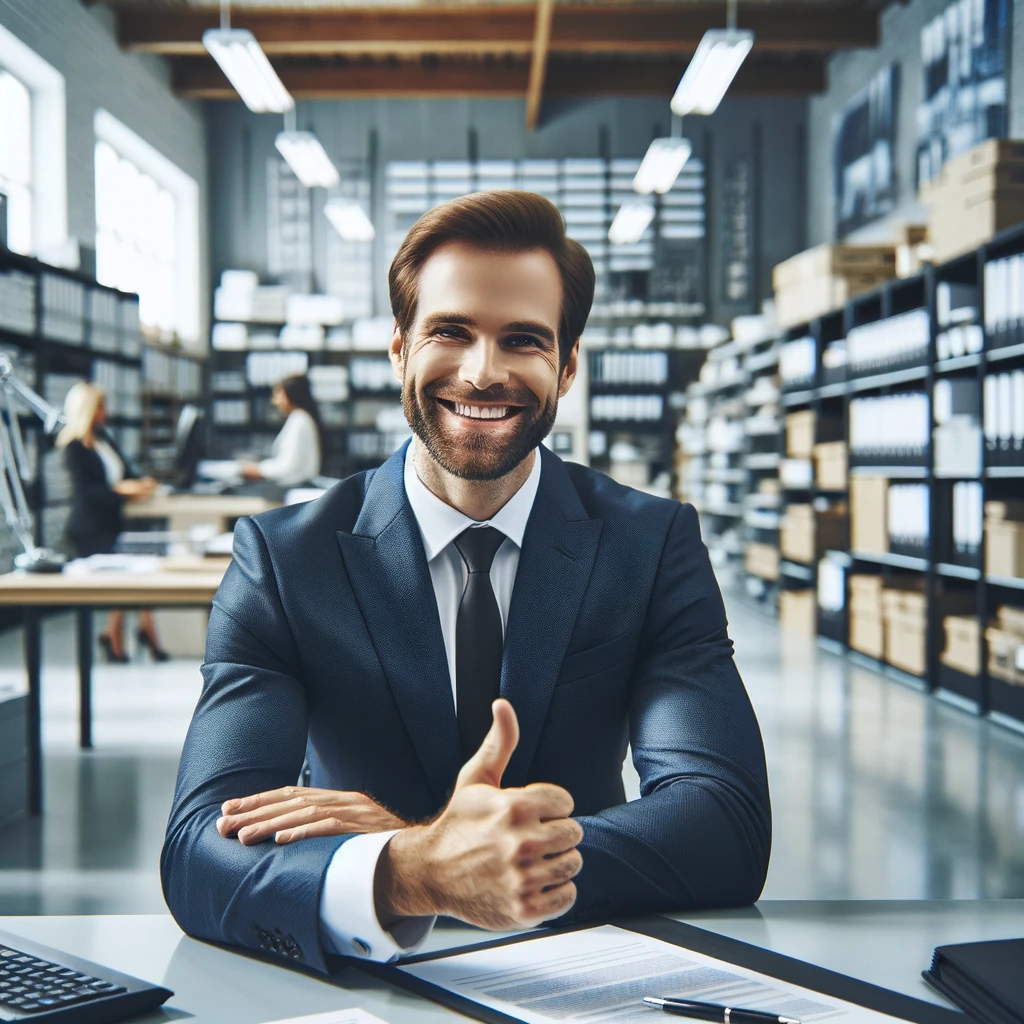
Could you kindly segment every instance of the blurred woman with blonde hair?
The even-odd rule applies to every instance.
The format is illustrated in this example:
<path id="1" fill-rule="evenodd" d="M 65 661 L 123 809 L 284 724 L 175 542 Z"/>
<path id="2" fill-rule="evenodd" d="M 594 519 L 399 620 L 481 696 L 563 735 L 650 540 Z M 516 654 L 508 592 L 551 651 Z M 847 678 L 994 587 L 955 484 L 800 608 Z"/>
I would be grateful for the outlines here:
<path id="1" fill-rule="evenodd" d="M 76 384 L 69 390 L 64 403 L 64 427 L 57 436 L 56 446 L 63 450 L 73 489 L 72 506 L 67 527 L 67 537 L 76 557 L 110 553 L 123 527 L 122 512 L 124 502 L 149 497 L 158 485 L 152 478 L 139 478 L 103 427 L 107 418 L 104 391 L 95 385 L 84 381 Z M 124 613 L 114 610 L 109 616 L 106 630 L 98 638 L 109 662 L 124 663 L 129 660 L 124 651 Z M 151 610 L 140 611 L 138 640 L 161 662 L 169 657 L 159 646 Z"/>

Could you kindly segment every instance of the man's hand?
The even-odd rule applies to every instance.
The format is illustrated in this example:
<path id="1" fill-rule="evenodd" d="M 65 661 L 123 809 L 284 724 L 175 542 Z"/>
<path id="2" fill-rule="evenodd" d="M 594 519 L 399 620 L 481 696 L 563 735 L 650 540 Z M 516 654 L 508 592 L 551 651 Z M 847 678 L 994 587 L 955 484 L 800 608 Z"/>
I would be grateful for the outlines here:
<path id="1" fill-rule="evenodd" d="M 583 836 L 582 827 L 570 817 L 574 800 L 564 788 L 548 784 L 534 784 L 524 788 L 500 789 L 501 777 L 519 740 L 518 724 L 512 705 L 502 698 L 493 704 L 494 721 L 477 754 L 461 769 L 451 800 L 440 816 L 429 825 L 408 827 L 394 836 L 381 855 L 375 880 L 375 900 L 380 918 L 445 914 L 490 930 L 532 927 L 566 912 L 577 899 L 572 879 L 581 871 L 582 858 L 576 848 Z"/>
<path id="2" fill-rule="evenodd" d="M 236 836 L 245 845 L 255 845 L 275 836 L 278 844 L 290 843 L 302 839 L 343 834 L 379 832 L 405 827 L 407 823 L 361 793 L 291 786 L 242 798 L 225 801 L 221 808 L 223 816 L 217 820 L 217 830 L 223 837 Z"/>

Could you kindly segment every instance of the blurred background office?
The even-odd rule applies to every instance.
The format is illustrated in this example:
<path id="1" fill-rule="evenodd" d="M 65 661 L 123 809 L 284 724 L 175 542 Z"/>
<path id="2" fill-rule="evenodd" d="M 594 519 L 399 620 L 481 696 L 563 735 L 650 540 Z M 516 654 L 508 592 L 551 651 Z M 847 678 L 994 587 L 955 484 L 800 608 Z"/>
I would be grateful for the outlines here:
<path id="1" fill-rule="evenodd" d="M 182 740 L 198 693 L 208 602 L 227 563 L 234 520 L 284 502 L 312 500 L 336 479 L 379 465 L 410 435 L 389 361 L 388 264 L 409 226 L 434 204 L 472 191 L 522 187 L 550 197 L 594 260 L 598 285 L 576 385 L 560 406 L 550 448 L 630 485 L 694 504 L 725 596 L 740 665 L 766 736 L 777 835 L 766 895 L 780 899 L 1024 897 L 1024 0 L 692 0 L 429 4 L 287 0 L 0 0 L 0 372 L 3 420 L 0 549 L 0 914 L 160 911 L 157 859 Z M 137 632 L 93 621 L 110 608 L 141 612 Z M 260 47 L 276 72 L 269 81 L 242 57 Z"/>

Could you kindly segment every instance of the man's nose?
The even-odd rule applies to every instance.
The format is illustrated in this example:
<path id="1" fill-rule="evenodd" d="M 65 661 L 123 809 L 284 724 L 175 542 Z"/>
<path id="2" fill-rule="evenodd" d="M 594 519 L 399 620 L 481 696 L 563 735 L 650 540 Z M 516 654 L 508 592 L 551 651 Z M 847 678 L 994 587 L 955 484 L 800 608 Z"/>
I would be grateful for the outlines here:
<path id="1" fill-rule="evenodd" d="M 466 349 L 460 368 L 460 379 L 481 391 L 498 384 L 506 384 L 509 376 L 503 352 L 498 344 L 492 340 L 480 339 Z"/>

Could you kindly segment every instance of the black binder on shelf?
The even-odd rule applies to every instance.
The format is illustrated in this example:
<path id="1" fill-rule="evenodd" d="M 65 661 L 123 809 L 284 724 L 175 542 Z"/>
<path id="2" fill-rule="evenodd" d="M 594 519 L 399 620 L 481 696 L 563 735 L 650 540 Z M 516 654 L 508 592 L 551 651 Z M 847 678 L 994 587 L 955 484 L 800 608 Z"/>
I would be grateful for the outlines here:
<path id="1" fill-rule="evenodd" d="M 1024 1024 L 1024 939 L 1010 939 L 941 946 L 935 950 L 931 968 L 923 972 L 923 977 L 934 988 L 959 1006 L 969 1015 L 983 1024 Z"/>
<path id="2" fill-rule="evenodd" d="M 917 1024 L 971 1024 L 965 1014 L 826 969 L 791 957 L 665 917 L 656 916 L 607 922 L 622 928 L 727 962 L 737 967 L 770 976 L 782 982 L 804 988 Z M 416 977 L 400 969 L 404 965 L 443 958 L 594 926 L 590 924 L 566 929 L 542 929 L 507 938 L 407 957 L 396 963 L 383 964 L 360 962 L 355 966 L 398 986 L 486 1024 L 519 1024 L 518 1018 L 498 1011 Z M 1019 1024 L 1007 1019 L 1003 1024 Z"/>

